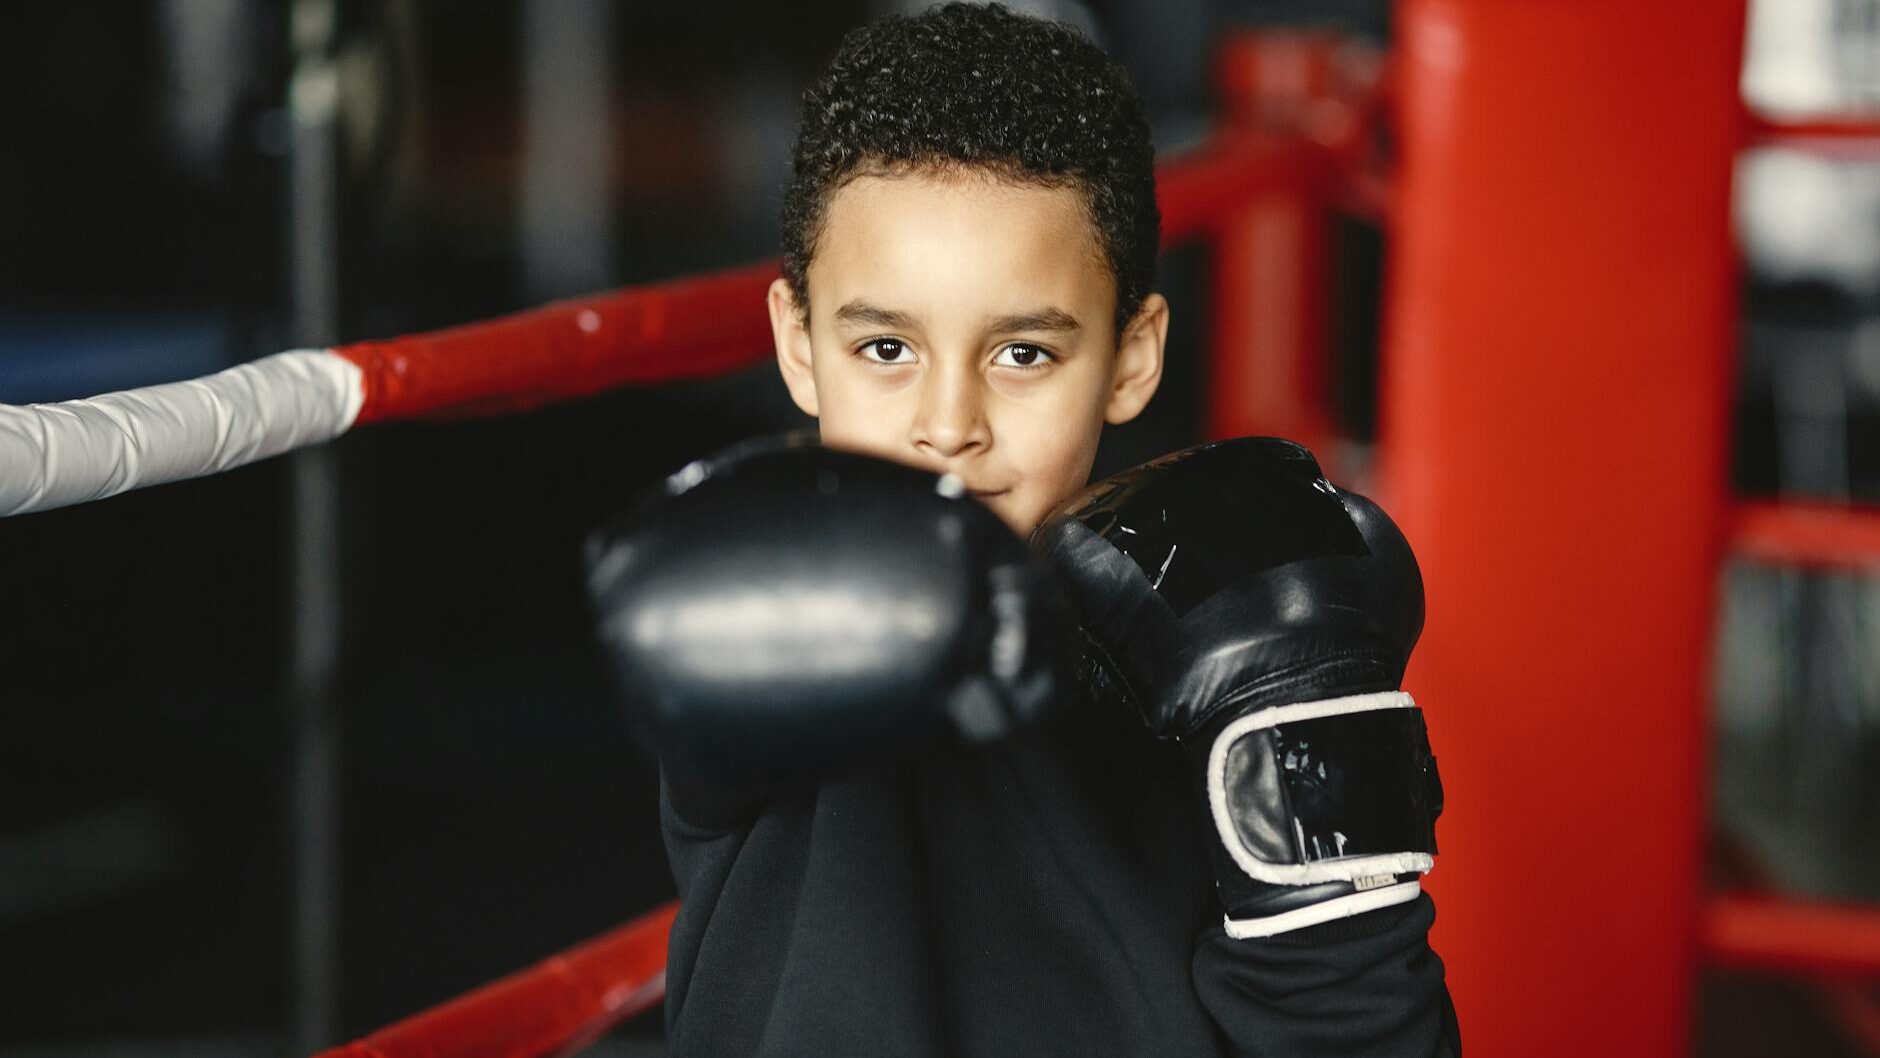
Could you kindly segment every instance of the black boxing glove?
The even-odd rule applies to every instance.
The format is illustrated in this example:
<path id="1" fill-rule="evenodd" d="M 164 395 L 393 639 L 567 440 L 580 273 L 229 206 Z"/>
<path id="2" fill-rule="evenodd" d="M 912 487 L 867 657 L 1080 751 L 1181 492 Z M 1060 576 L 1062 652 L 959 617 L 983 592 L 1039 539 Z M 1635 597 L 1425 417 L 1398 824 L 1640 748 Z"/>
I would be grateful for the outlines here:
<path id="1" fill-rule="evenodd" d="M 602 642 L 615 665 L 624 696 L 654 737 L 671 788 L 714 817 L 853 767 L 946 741 L 988 742 L 1036 720 L 1063 696 L 1075 657 L 1073 624 L 1063 596 L 1020 539 L 953 478 L 819 445 L 801 436 L 749 442 L 678 471 L 639 509 L 589 539 L 587 579 Z"/>
<path id="2" fill-rule="evenodd" d="M 1189 448 L 1110 478 L 1076 496 L 1034 531 L 1032 548 L 1063 572 L 1088 641 L 1083 677 L 1104 697 L 1125 699 L 1157 735 L 1189 746 L 1217 837 L 1216 874 L 1230 936 L 1269 936 L 1415 898 L 1435 853 L 1434 826 L 1443 799 L 1421 712 L 1399 684 L 1424 618 L 1422 581 L 1407 541 L 1375 503 L 1331 486 L 1306 448 L 1274 438 L 1248 438 Z"/>

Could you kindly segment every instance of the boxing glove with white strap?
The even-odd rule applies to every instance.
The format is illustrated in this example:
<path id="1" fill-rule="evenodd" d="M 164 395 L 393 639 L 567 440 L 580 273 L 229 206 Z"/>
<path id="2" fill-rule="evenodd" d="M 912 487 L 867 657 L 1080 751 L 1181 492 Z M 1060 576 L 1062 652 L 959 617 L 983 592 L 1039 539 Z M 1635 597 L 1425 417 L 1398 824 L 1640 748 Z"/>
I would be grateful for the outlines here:
<path id="1" fill-rule="evenodd" d="M 1083 676 L 1101 698 L 1121 699 L 1137 709 L 1154 733 L 1189 745 L 1216 837 L 1216 874 L 1229 936 L 1270 936 L 1414 899 L 1435 852 L 1434 827 L 1443 798 L 1421 711 L 1399 685 L 1424 617 L 1422 580 L 1408 543 L 1383 511 L 1362 496 L 1332 487 L 1304 447 L 1272 438 L 1245 438 L 1176 452 L 1096 484 L 1065 504 L 1033 533 L 1033 549 L 1063 573 L 1087 639 Z"/>

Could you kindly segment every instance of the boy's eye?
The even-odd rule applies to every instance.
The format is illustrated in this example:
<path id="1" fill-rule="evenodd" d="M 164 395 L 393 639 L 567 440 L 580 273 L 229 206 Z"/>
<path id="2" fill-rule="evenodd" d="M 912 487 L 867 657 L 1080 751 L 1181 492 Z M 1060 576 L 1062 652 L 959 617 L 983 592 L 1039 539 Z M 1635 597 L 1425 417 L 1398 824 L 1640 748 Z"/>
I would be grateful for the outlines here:
<path id="1" fill-rule="evenodd" d="M 888 364 L 898 364 L 911 363 L 913 358 L 903 342 L 893 339 L 872 339 L 859 347 L 864 359 L 870 362 Z"/>
<path id="2" fill-rule="evenodd" d="M 1026 368 L 1040 367 L 1054 359 L 1050 353 L 1038 346 L 1025 343 L 1012 343 L 1003 347 L 995 358 L 994 365 L 999 366 Z"/>

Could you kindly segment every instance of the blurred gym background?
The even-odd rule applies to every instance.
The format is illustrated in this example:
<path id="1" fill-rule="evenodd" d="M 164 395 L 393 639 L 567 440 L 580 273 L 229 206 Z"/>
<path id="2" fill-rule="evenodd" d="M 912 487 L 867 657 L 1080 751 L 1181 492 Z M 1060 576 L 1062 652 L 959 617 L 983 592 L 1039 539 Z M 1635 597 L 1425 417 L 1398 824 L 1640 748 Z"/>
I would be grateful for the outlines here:
<path id="1" fill-rule="evenodd" d="M 377 427 L 307 454 L 0 525 L 0 1055 L 304 1055 L 518 968 L 670 898 L 649 763 L 611 703 L 578 595 L 583 533 L 660 473 L 723 442 L 799 421 L 768 366 L 727 379 L 627 392 L 501 419 Z M 52 401 L 189 377 L 282 349 L 424 330 L 592 291 L 770 256 L 799 90 L 849 27 L 903 5 L 883 0 L 808 4 L 387 0 L 67 0 L 16 6 L 0 39 L 0 402 Z M 1715 681 L 1713 799 L 1720 873 L 1755 865 L 1782 892 L 1880 903 L 1880 579 L 1739 562 L 1726 571 Z M 1734 471 L 1739 494 L 1880 501 L 1880 140 L 1747 151 L 1736 175 L 1744 286 Z M 1132 70 L 1165 151 L 1199 142 L 1216 116 L 1211 57 L 1225 33 L 1257 27 L 1320 27 L 1390 47 L 1386 0 L 1047 0 L 1009 5 L 1083 24 Z M 1757 112 L 1797 121 L 1880 111 L 1880 0 L 1752 0 L 1742 91 Z M 1701 987 L 1699 1054 L 1865 1054 L 1807 984 L 1713 971 Z M 1371 436 L 1383 232 L 1355 216 L 1335 232 L 1339 428 L 1359 464 Z M 1206 258 L 1178 250 L 1165 266 L 1175 325 L 1170 379 L 1149 417 L 1107 439 L 1099 472 L 1199 439 Z M 595 1054 L 658 1054 L 656 1013 L 597 1045 Z"/>

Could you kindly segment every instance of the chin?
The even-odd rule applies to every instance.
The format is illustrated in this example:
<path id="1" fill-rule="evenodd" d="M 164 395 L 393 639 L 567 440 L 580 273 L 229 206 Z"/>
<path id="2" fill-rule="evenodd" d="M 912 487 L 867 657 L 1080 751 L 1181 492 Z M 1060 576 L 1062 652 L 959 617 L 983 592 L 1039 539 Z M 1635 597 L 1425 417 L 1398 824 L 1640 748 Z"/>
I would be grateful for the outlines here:
<path id="1" fill-rule="evenodd" d="M 1010 528 L 1021 538 L 1027 538 L 1043 517 L 1042 512 L 1035 512 L 1018 509 L 1010 505 L 995 500 L 987 502 L 987 506 Z"/>

